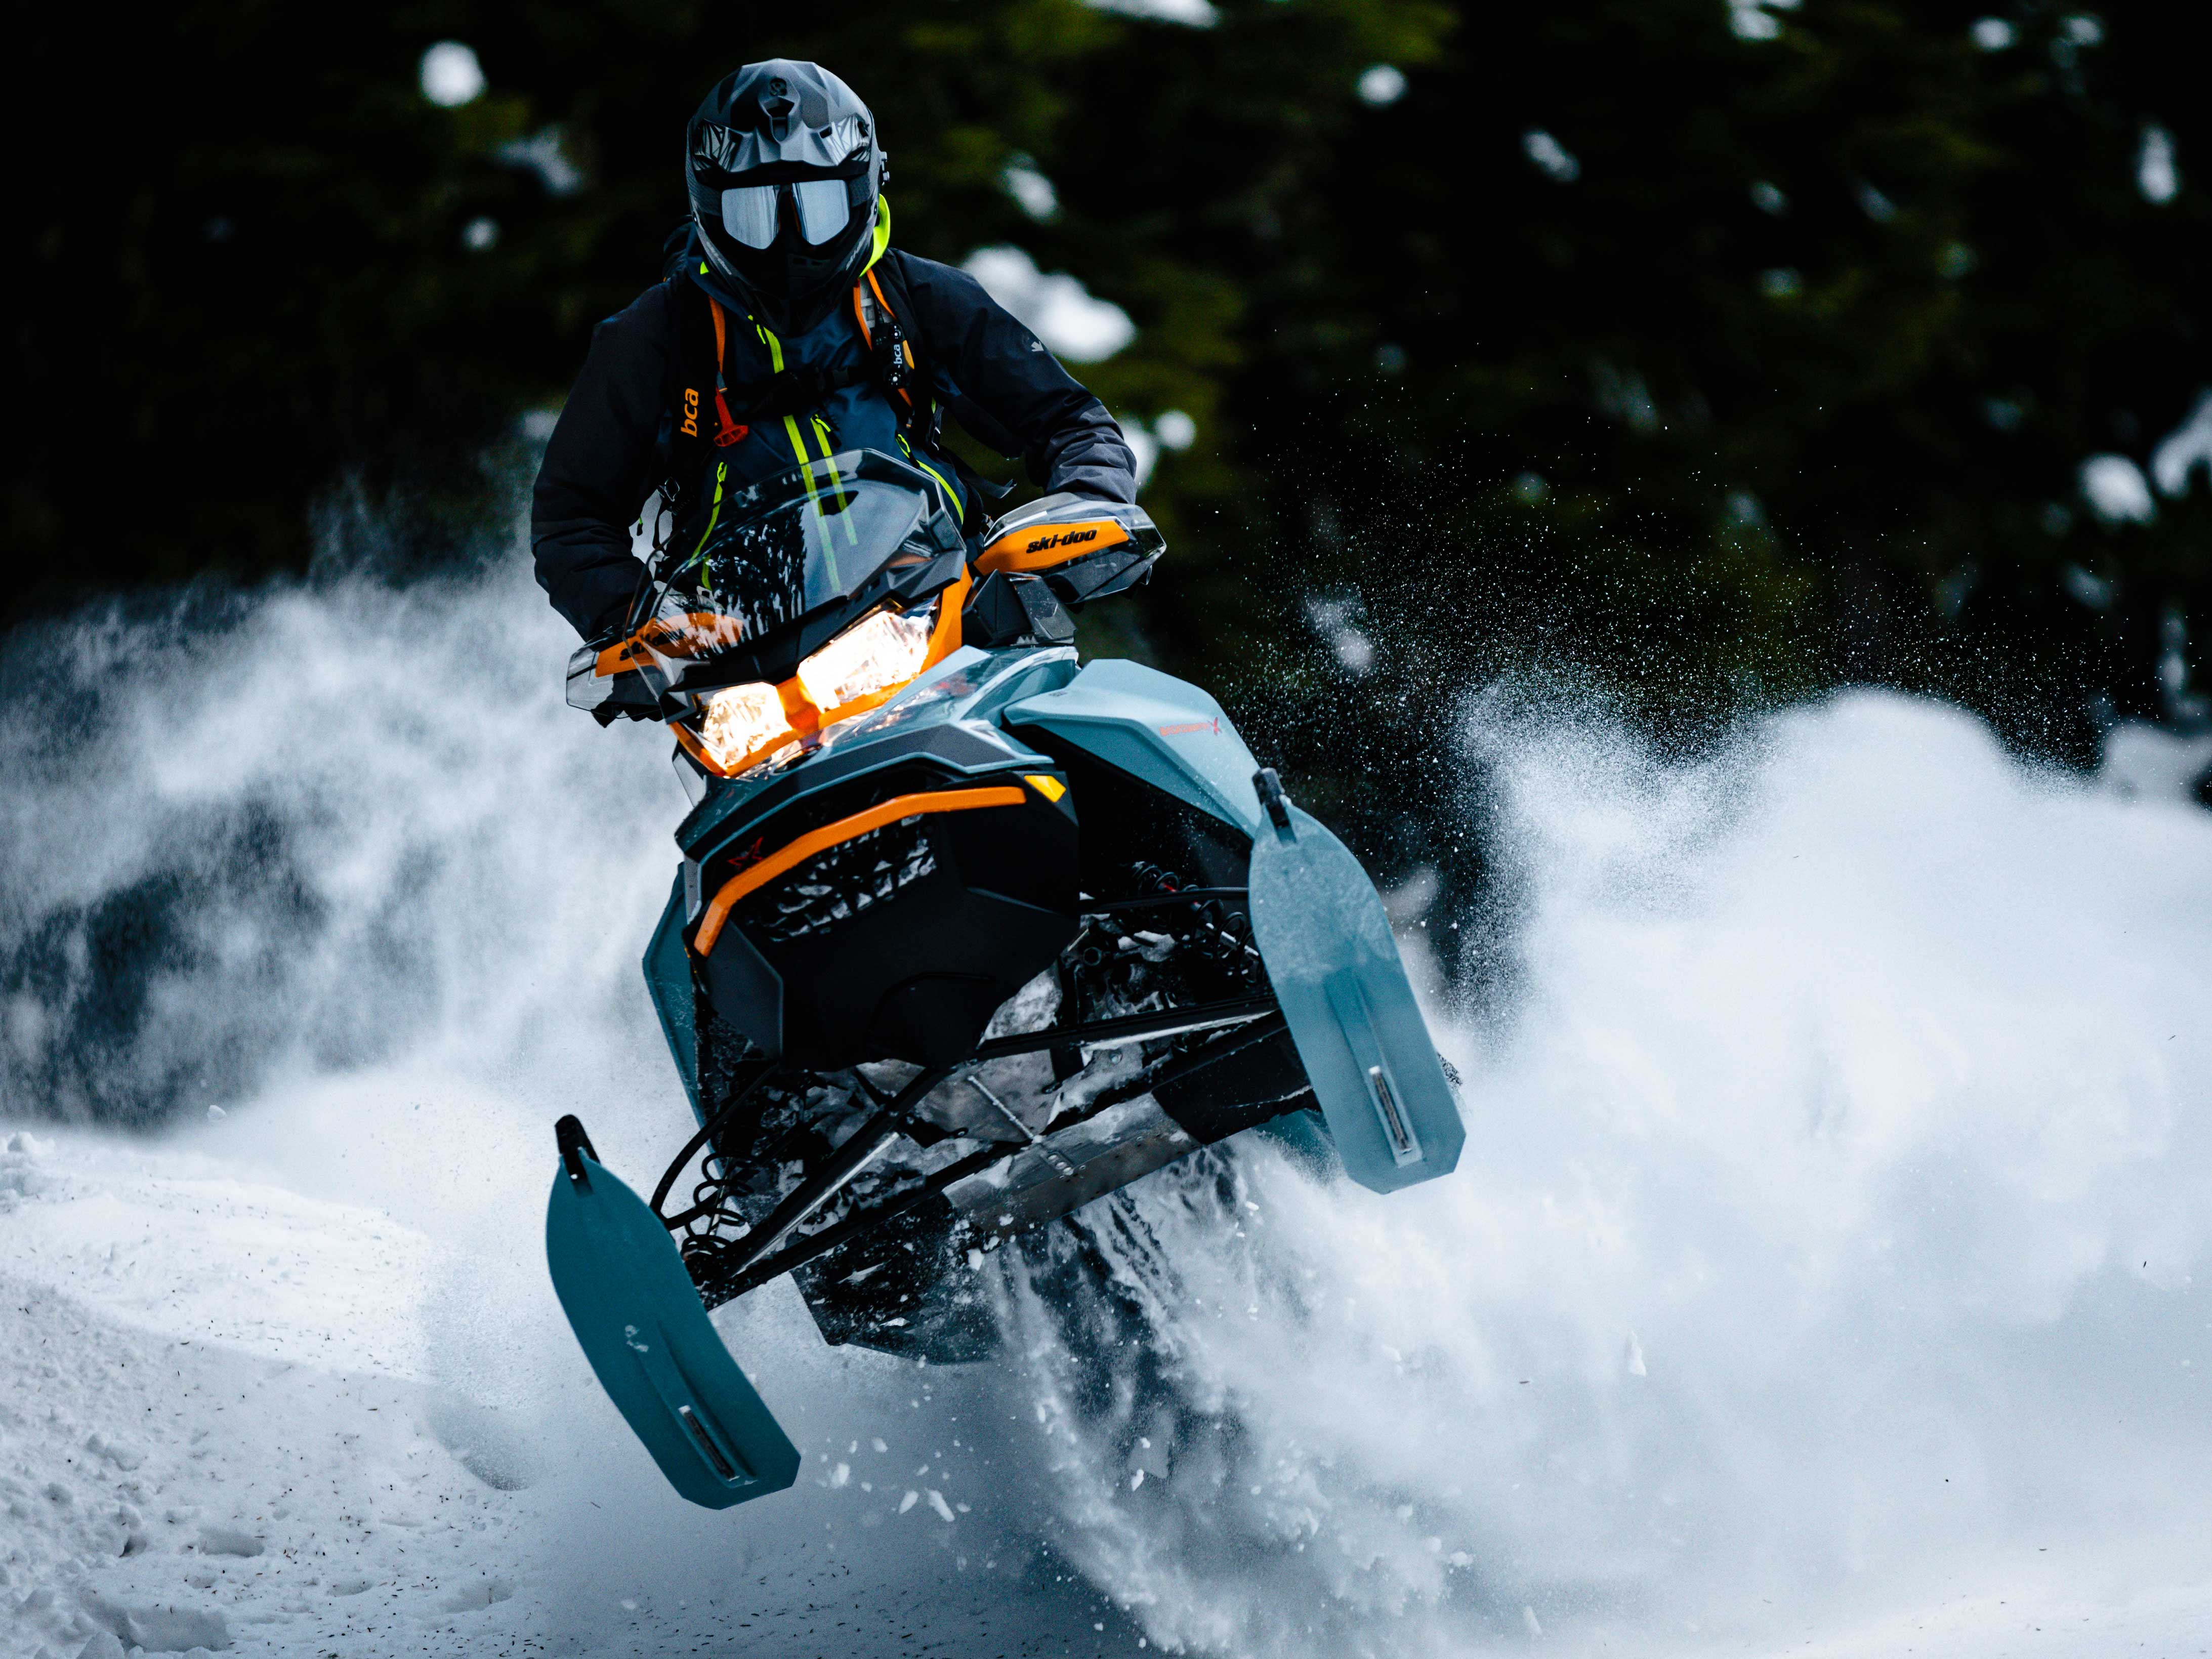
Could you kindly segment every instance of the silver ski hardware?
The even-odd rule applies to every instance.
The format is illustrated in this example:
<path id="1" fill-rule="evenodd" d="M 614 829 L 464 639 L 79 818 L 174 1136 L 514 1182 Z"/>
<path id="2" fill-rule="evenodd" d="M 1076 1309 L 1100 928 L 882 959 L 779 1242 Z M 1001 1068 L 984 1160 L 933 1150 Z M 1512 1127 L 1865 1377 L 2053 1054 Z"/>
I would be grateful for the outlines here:
<path id="1" fill-rule="evenodd" d="M 1419 1160 L 1421 1155 L 1419 1145 L 1405 1122 L 1395 1100 L 1383 1067 L 1378 1064 L 1369 1068 L 1368 1082 L 1391 1146 L 1395 1163 L 1401 1166 Z"/>

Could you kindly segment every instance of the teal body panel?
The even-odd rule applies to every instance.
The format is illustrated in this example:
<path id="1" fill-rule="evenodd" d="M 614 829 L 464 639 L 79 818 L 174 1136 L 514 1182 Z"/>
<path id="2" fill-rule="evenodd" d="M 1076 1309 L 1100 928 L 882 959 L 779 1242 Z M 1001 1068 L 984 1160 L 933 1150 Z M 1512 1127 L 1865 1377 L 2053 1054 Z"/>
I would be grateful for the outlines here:
<path id="1" fill-rule="evenodd" d="M 1079 666 L 1071 647 L 986 651 L 962 647 L 883 707 L 830 727 L 801 768 L 851 754 L 895 732 L 913 733 L 934 725 L 958 725 L 991 746 L 969 769 L 981 774 L 1017 765 L 1050 765 L 1005 729 L 1034 725 L 1064 738 L 1098 758 L 1249 835 L 1258 822 L 1249 781 L 1256 763 L 1217 702 L 1202 690 L 1140 665 L 1112 659 Z M 795 775 L 788 769 L 718 785 L 677 830 L 678 844 L 691 858 L 701 857 L 745 820 L 748 806 L 767 789 Z M 884 765 L 898 764 L 905 756 L 886 751 Z M 839 770 L 841 784 L 866 773 Z"/>
<path id="2" fill-rule="evenodd" d="M 586 1153 L 578 1153 L 581 1183 L 557 1166 L 546 1218 L 546 1250 L 552 1282 L 576 1337 L 605 1390 L 680 1496 L 705 1507 L 722 1509 L 791 1486 L 799 1468 L 800 1456 L 716 1334 L 669 1233 L 639 1195 Z"/>
<path id="3" fill-rule="evenodd" d="M 1288 829 L 1266 823 L 1255 839 L 1249 868 L 1249 910 L 1254 938 L 1346 1173 L 1371 1191 L 1387 1192 L 1448 1174 L 1456 1164 L 1466 1136 L 1457 1104 L 1407 977 L 1379 896 L 1359 860 L 1311 816 L 1286 803 Z"/>
<path id="4" fill-rule="evenodd" d="M 1080 747 L 1097 758 L 1250 835 L 1259 817 L 1250 781 L 1257 763 L 1217 702 L 1200 689 L 1141 665 L 1121 659 L 1105 659 L 1086 665 L 1065 684 L 1007 704 L 1002 716 L 1010 726 L 1037 726 Z"/>
<path id="5" fill-rule="evenodd" d="M 682 934 L 687 921 L 684 881 L 680 872 L 644 955 L 642 965 L 650 996 L 696 1116 L 700 1113 L 695 994 L 690 954 Z"/>
<path id="6" fill-rule="evenodd" d="M 871 741 L 886 732 L 929 723 L 980 723 L 997 727 L 1010 703 L 1077 678 L 1081 672 L 1073 647 L 1018 648 L 988 651 L 963 646 L 882 708 L 831 726 L 823 735 L 819 752 L 830 755 Z"/>

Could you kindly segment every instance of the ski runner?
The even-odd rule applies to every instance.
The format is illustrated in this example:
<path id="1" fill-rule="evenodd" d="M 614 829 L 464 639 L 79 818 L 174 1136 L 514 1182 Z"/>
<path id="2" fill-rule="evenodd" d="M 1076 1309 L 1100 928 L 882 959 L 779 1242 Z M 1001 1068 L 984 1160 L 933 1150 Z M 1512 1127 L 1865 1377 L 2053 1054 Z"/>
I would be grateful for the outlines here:
<path id="1" fill-rule="evenodd" d="M 950 455 L 939 441 L 945 413 L 998 453 L 1024 458 L 1031 480 L 1046 489 L 1127 503 L 1135 500 L 1134 455 L 1113 418 L 1031 333 L 963 271 L 892 248 L 886 157 L 871 112 L 838 76 L 811 63 L 777 59 L 743 66 L 710 90 L 688 125 L 684 176 L 692 211 L 662 281 L 596 328 L 586 362 L 554 430 L 533 490 L 532 541 L 538 579 L 555 607 L 589 641 L 617 629 L 640 582 L 629 530 L 656 492 L 654 544 L 690 545 L 705 534 L 724 495 L 799 464 L 863 447 L 903 455 L 939 480 L 972 535 L 983 521 L 978 497 L 998 492 Z"/>

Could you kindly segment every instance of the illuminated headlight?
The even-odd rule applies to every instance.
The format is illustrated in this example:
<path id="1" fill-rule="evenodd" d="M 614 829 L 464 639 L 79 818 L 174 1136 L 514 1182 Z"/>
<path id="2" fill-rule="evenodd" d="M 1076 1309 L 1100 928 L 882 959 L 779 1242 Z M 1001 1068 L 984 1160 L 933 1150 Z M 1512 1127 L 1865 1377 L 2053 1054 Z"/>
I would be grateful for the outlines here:
<path id="1" fill-rule="evenodd" d="M 776 689 L 766 684 L 755 683 L 721 689 L 708 696 L 699 729 L 700 743 L 716 765 L 731 773 L 793 732 Z"/>
<path id="2" fill-rule="evenodd" d="M 934 605 L 924 611 L 903 615 L 878 611 L 839 635 L 801 663 L 795 675 L 800 692 L 825 720 L 879 698 L 918 677 L 927 661 L 935 625 Z M 707 696 L 697 729 L 697 744 L 706 759 L 725 775 L 735 775 L 799 740 L 784 708 L 784 689 L 757 682 L 721 689 Z"/>
<path id="3" fill-rule="evenodd" d="M 902 615 L 880 610 L 838 635 L 801 663 L 797 676 L 810 701 L 825 714 L 896 688 L 915 678 L 924 666 L 935 623 L 928 611 Z"/>

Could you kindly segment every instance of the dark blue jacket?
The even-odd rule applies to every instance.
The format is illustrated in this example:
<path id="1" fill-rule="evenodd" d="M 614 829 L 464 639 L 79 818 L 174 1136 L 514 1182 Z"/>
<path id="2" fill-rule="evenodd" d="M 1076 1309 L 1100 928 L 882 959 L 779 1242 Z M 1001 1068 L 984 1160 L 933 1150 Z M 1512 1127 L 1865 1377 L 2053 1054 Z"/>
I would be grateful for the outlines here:
<path id="1" fill-rule="evenodd" d="M 550 438 L 532 495 L 532 541 L 538 579 L 555 606 L 587 640 L 617 624 L 641 577 L 629 527 L 668 473 L 686 324 L 682 307 L 708 315 L 706 291 L 687 273 L 658 284 L 595 330 L 588 357 Z M 969 412 L 967 425 L 992 447 L 1023 455 L 1031 480 L 1048 490 L 1068 490 L 1127 502 L 1135 498 L 1134 457 L 1103 404 L 1070 376 L 1036 337 L 962 270 L 890 249 L 884 255 L 913 314 L 900 319 L 942 406 Z M 742 440 L 704 451 L 740 484 L 782 472 L 799 459 L 858 447 L 906 454 L 939 474 L 958 498 L 966 495 L 953 465 L 911 421 L 903 428 L 888 391 L 868 374 L 800 413 L 764 413 L 747 420 Z M 722 294 L 727 325 L 724 370 L 733 408 L 745 408 L 749 386 L 767 381 L 778 353 L 786 369 L 851 370 L 868 359 L 851 307 L 841 306 L 805 334 L 778 340 Z M 692 481 L 677 480 L 696 500 Z"/>

